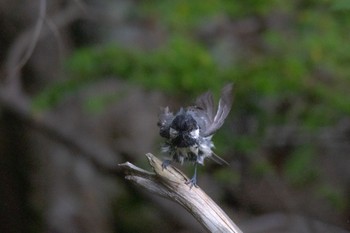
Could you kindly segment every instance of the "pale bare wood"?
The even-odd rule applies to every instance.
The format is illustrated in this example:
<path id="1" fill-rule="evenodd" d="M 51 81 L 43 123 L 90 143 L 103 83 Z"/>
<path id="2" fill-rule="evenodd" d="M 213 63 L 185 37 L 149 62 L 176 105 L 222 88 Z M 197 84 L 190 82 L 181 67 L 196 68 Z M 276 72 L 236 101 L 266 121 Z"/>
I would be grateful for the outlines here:
<path id="1" fill-rule="evenodd" d="M 162 168 L 162 162 L 152 154 L 148 153 L 146 155 L 150 164 L 154 171 L 153 173 L 142 169 L 128 162 L 119 165 L 126 171 L 126 179 L 130 180 L 136 184 L 156 194 L 176 202 L 182 206 L 196 218 L 208 232 L 223 233 L 243 233 L 225 213 L 203 190 L 198 187 L 193 187 L 191 190 L 189 185 L 185 184 L 189 179 L 181 171 L 174 167 L 169 166 L 165 169 Z"/>

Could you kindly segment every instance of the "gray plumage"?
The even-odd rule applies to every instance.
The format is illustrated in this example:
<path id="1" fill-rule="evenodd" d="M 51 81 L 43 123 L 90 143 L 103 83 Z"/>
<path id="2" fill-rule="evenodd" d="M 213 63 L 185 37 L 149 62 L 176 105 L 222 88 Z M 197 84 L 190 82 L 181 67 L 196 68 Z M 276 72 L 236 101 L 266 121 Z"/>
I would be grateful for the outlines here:
<path id="1" fill-rule="evenodd" d="M 161 136 L 167 140 L 162 147 L 162 151 L 169 154 L 172 160 L 165 160 L 163 163 L 163 168 L 165 168 L 173 161 L 181 163 L 187 161 L 203 165 L 205 158 L 209 157 L 220 164 L 227 163 L 213 152 L 212 149 L 214 145 L 211 139 L 213 135 L 223 124 L 231 109 L 233 98 L 232 94 L 233 86 L 232 84 L 227 84 L 222 90 L 220 99 L 217 109 L 215 105 L 212 93 L 208 91 L 197 98 L 194 106 L 190 106 L 186 108 L 181 108 L 175 115 L 170 111 L 168 107 L 162 109 L 159 118 L 158 124 Z M 196 184 L 196 166 L 194 177 L 188 182 L 191 183 L 191 187 Z"/>

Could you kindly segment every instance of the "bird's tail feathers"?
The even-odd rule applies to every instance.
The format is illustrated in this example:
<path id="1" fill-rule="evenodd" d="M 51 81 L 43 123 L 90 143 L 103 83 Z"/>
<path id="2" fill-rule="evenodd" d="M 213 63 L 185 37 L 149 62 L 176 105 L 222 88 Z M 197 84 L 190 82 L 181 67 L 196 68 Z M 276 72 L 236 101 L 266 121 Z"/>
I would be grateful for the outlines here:
<path id="1" fill-rule="evenodd" d="M 212 156 L 208 157 L 211 159 L 215 162 L 219 164 L 220 165 L 229 165 L 229 163 L 225 160 L 223 159 L 213 152 L 212 151 Z"/>

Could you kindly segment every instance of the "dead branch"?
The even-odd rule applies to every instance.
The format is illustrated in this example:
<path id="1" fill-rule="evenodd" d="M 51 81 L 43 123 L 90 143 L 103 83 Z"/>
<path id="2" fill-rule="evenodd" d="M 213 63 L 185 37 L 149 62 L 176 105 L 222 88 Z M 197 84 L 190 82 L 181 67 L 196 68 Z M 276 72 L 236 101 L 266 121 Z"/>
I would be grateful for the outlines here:
<path id="1" fill-rule="evenodd" d="M 193 187 L 192 189 L 185 183 L 188 179 L 183 173 L 174 167 L 170 166 L 166 169 L 163 169 L 161 165 L 163 163 L 151 153 L 146 154 L 150 164 L 154 171 L 154 173 L 143 170 L 128 162 L 119 165 L 124 169 L 127 175 L 125 178 L 146 189 L 152 192 L 168 199 L 174 201 L 184 207 L 189 212 L 210 232 L 239 233 L 243 233 L 224 212 L 203 190 L 198 187 Z"/>

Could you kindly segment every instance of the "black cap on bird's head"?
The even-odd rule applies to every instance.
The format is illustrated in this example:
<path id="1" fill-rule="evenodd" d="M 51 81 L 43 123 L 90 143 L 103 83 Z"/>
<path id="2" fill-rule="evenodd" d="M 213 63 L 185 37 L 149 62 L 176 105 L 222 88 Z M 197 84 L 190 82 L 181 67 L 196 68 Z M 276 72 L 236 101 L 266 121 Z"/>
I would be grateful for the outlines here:
<path id="1" fill-rule="evenodd" d="M 198 128 L 197 122 L 195 120 L 191 115 L 184 113 L 182 114 L 180 114 L 175 117 L 171 125 L 171 127 L 179 132 L 190 132 Z"/>

